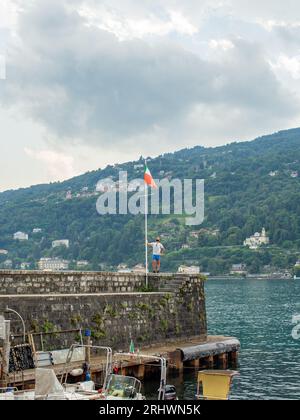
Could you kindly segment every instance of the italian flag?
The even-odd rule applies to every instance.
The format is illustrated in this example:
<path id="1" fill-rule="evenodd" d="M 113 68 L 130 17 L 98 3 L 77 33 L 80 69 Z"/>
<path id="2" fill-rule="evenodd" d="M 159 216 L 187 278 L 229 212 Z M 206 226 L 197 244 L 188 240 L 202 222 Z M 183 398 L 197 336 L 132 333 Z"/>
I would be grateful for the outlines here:
<path id="1" fill-rule="evenodd" d="M 157 186 L 146 163 L 145 163 L 144 180 L 146 184 L 153 188 L 157 188 Z"/>

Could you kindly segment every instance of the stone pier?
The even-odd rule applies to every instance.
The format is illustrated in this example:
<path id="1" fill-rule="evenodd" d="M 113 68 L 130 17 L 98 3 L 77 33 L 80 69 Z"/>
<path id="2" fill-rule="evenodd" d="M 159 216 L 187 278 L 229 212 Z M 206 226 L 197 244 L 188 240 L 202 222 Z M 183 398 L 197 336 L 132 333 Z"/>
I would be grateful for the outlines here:
<path id="1" fill-rule="evenodd" d="M 78 341 L 78 330 L 91 329 L 93 344 L 112 346 L 116 350 L 127 350 L 131 339 L 139 349 L 148 346 L 196 337 L 200 340 L 206 340 L 207 332 L 204 287 L 204 279 L 201 275 L 169 274 L 149 275 L 149 290 L 145 290 L 145 275 L 129 273 L 73 272 L 0 271 L 0 314 L 4 312 L 7 306 L 16 311 L 25 319 L 26 332 L 34 334 L 37 350 L 41 350 L 40 345 L 40 336 L 42 337 L 44 349 L 68 348 L 74 341 Z M 12 333 L 16 336 L 22 333 L 22 325 L 15 316 L 5 313 L 5 317 L 11 320 Z"/>

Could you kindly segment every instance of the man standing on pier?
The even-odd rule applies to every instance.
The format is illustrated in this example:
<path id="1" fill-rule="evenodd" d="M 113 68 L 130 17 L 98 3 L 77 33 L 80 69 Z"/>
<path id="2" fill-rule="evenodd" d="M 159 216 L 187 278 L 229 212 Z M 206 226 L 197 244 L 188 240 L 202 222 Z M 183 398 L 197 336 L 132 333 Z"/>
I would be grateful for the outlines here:
<path id="1" fill-rule="evenodd" d="M 161 242 L 159 237 L 157 237 L 155 242 L 149 243 L 148 242 L 148 246 L 151 246 L 153 250 L 152 263 L 153 273 L 158 273 L 160 272 L 161 262 L 161 257 L 163 254 L 165 250 L 165 248 Z"/>

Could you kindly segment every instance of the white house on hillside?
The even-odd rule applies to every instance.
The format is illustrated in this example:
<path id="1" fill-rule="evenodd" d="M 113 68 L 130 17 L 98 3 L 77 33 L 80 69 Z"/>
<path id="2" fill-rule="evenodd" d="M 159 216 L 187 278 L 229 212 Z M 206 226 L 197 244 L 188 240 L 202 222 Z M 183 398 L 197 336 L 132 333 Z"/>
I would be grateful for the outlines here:
<path id="1" fill-rule="evenodd" d="M 3 268 L 7 269 L 11 269 L 13 267 L 13 263 L 11 259 L 10 261 L 9 259 L 3 262 L 5 263 L 1 264 L 3 265 Z"/>
<path id="2" fill-rule="evenodd" d="M 131 271 L 134 273 L 145 273 L 145 266 L 142 264 L 137 264 L 137 265 L 133 267 Z"/>
<path id="3" fill-rule="evenodd" d="M 81 261 L 77 261 L 76 265 L 80 268 L 81 266 L 81 268 L 83 267 L 87 267 L 89 264 L 90 263 L 86 260 L 79 260 Z"/>
<path id="4" fill-rule="evenodd" d="M 267 236 L 265 228 L 263 228 L 261 233 L 257 232 L 252 236 L 248 238 L 244 241 L 244 246 L 248 246 L 251 249 L 256 249 L 263 245 L 268 245 L 270 242 L 269 237 Z"/>
<path id="5" fill-rule="evenodd" d="M 13 236 L 14 240 L 24 241 L 28 241 L 29 237 L 28 234 L 27 234 L 23 232 L 16 232 Z"/>
<path id="6" fill-rule="evenodd" d="M 38 264 L 38 269 L 44 271 L 44 270 L 55 271 L 68 270 L 69 266 L 69 261 L 60 259 L 58 258 L 41 258 Z"/>
<path id="7" fill-rule="evenodd" d="M 40 228 L 34 228 L 32 232 L 33 232 L 33 234 L 41 233 L 42 231 L 42 229 Z"/>
<path id="8" fill-rule="evenodd" d="M 200 267 L 198 266 L 185 266 L 183 265 L 178 268 L 178 273 L 187 274 L 199 274 L 200 272 Z"/>
<path id="9" fill-rule="evenodd" d="M 247 274 L 247 268 L 246 264 L 239 263 L 241 264 L 233 264 L 230 273 L 232 275 L 242 275 Z"/>
<path id="10" fill-rule="evenodd" d="M 62 239 L 64 240 L 56 240 L 52 242 L 52 248 L 54 248 L 58 247 L 63 246 L 67 248 L 69 248 L 70 244 L 70 241 L 66 239 Z"/>
<path id="11" fill-rule="evenodd" d="M 21 270 L 28 270 L 30 268 L 31 264 L 26 262 L 22 262 L 20 266 Z"/>

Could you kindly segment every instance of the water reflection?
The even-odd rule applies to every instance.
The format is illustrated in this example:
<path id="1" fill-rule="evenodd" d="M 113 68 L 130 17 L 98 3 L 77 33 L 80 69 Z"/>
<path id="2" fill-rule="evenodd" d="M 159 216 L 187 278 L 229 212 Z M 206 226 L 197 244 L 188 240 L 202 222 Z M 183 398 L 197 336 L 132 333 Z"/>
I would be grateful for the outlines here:
<path id="1" fill-rule="evenodd" d="M 294 315 L 300 314 L 300 282 L 291 280 L 286 281 L 250 280 L 236 280 L 232 281 L 207 281 L 206 286 L 207 309 L 209 334 L 235 336 L 241 341 L 242 349 L 239 360 L 239 368 L 240 376 L 234 379 L 231 395 L 231 399 L 300 399 L 300 340 L 294 340 L 291 335 L 293 326 L 292 319 Z M 180 399 L 193 399 L 196 392 L 196 371 L 187 369 L 183 376 L 169 377 L 168 382 L 175 385 Z M 159 379 L 146 383 L 145 392 L 148 398 L 156 399 Z"/>

